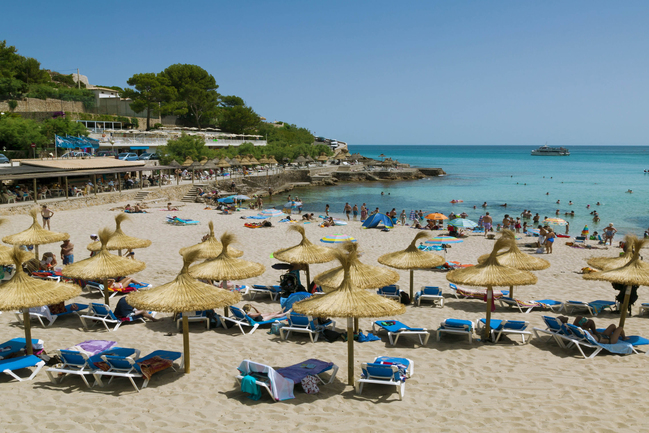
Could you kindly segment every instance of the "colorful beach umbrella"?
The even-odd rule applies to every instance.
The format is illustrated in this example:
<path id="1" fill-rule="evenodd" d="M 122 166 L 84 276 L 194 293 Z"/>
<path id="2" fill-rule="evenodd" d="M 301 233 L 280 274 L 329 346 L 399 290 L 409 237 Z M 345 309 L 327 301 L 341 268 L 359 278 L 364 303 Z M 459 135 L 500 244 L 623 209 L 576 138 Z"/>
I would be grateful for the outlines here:
<path id="1" fill-rule="evenodd" d="M 460 239 L 450 236 L 437 236 L 425 241 L 425 243 L 430 244 L 451 244 L 462 243 L 463 241 L 464 240 Z"/>
<path id="2" fill-rule="evenodd" d="M 478 226 L 478 224 L 473 221 L 467 219 L 461 218 L 456 218 L 449 222 L 448 225 L 460 228 L 470 228 L 470 229 L 474 228 Z"/>
<path id="3" fill-rule="evenodd" d="M 270 209 L 266 209 L 261 212 L 258 214 L 259 216 L 272 217 L 278 217 L 285 216 L 285 214 L 279 210 L 272 208 Z"/>
<path id="4" fill-rule="evenodd" d="M 447 216 L 441 213 L 435 212 L 437 213 L 431 213 L 425 216 L 425 219 L 432 220 L 444 220 L 449 219 Z"/>
<path id="5" fill-rule="evenodd" d="M 547 218 L 543 221 L 545 224 L 552 225 L 564 226 L 568 223 L 563 219 L 559 218 Z"/>
<path id="6" fill-rule="evenodd" d="M 356 242 L 357 240 L 353 237 L 348 235 L 342 234 L 334 234 L 323 237 L 320 242 L 329 243 L 342 243 L 350 241 L 351 242 Z"/>
<path id="7" fill-rule="evenodd" d="M 241 194 L 237 195 L 229 196 L 232 198 L 240 201 L 243 200 L 248 200 L 251 198 L 245 195 L 239 195 Z"/>

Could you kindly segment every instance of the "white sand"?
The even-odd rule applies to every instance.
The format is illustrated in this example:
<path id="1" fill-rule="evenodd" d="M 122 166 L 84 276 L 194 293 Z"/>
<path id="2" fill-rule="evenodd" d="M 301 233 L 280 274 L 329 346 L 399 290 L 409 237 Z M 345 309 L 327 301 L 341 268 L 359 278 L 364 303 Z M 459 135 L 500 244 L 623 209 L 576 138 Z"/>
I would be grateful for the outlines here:
<path id="1" fill-rule="evenodd" d="M 592 431 L 639 431 L 649 428 L 648 403 L 644 396 L 649 377 L 645 355 L 621 356 L 602 354 L 591 360 L 578 359 L 578 350 L 562 350 L 553 343 L 536 340 L 527 345 L 516 344 L 517 338 L 493 346 L 448 335 L 438 343 L 433 334 L 426 348 L 403 336 L 396 347 L 390 347 L 386 340 L 355 345 L 356 375 L 360 374 L 359 363 L 383 354 L 414 359 L 416 374 L 407 382 L 405 399 L 400 403 L 392 387 L 367 386 L 360 397 L 347 384 L 347 345 L 342 342 L 312 344 L 306 335 L 297 335 L 285 342 L 261 329 L 251 336 L 241 336 L 236 328 L 208 330 L 197 324 L 191 326 L 192 373 L 188 374 L 165 371 L 154 376 L 148 388 L 137 394 L 127 380 L 117 380 L 107 387 L 87 389 L 79 378 L 71 377 L 53 386 L 43 371 L 31 382 L 18 383 L 1 374 L 3 397 L 0 424 L 3 431 L 26 431 L 35 428 L 57 431 L 103 431 L 109 429 L 141 431 L 213 431 L 222 426 L 231 431 L 397 431 L 405 427 L 410 431 L 562 431 L 570 429 Z M 136 278 L 157 286 L 173 279 L 181 267 L 179 248 L 197 243 L 206 232 L 209 219 L 214 221 L 219 235 L 225 230 L 235 231 L 245 259 L 266 264 L 267 273 L 244 283 L 277 284 L 280 272 L 269 268 L 275 262 L 268 256 L 276 249 L 298 243 L 299 234 L 286 232 L 286 223 L 267 229 L 247 229 L 239 216 L 254 214 L 251 210 L 226 217 L 193 203 L 176 214 L 202 221 L 198 226 L 175 227 L 163 223 L 168 212 L 158 211 L 134 215 L 122 227 L 127 234 L 153 240 L 151 248 L 136 251 L 136 257 L 148 265 Z M 316 395 L 305 395 L 297 385 L 295 400 L 273 403 L 266 393 L 257 403 L 245 397 L 234 383 L 237 365 L 245 358 L 275 366 L 286 366 L 312 357 L 334 362 L 341 368 L 335 382 Z M 580 250 L 567 247 L 560 238 L 552 255 L 544 255 L 553 266 L 537 273 L 540 282 L 534 286 L 516 288 L 518 299 L 596 300 L 613 298 L 616 293 L 607 283 L 587 282 L 578 273 L 590 256 L 616 256 L 620 249 Z M 48 350 L 68 347 L 87 339 L 116 340 L 121 346 L 139 348 L 143 355 L 157 349 L 182 351 L 182 338 L 167 313 L 162 322 L 124 325 L 115 333 L 99 329 L 84 331 L 77 317 L 60 318 L 51 329 L 34 325 L 32 337 L 43 339 Z M 376 230 L 361 230 L 358 222 L 342 227 L 324 229 L 313 223 L 304 226 L 313 243 L 326 234 L 343 233 L 358 238 L 363 262 L 374 265 L 379 255 L 407 247 L 417 231 L 399 227 L 387 233 Z M 88 257 L 89 234 L 105 226 L 114 227 L 115 212 L 107 211 L 110 205 L 56 213 L 52 219 L 52 230 L 70 232 L 77 261 Z M 485 316 L 485 303 L 475 300 L 457 300 L 447 294 L 445 308 L 409 307 L 401 322 L 434 330 L 444 318 L 477 319 Z M 476 235 L 449 249 L 448 259 L 473 264 L 479 255 L 489 252 L 494 243 Z M 0 315 L 1 341 L 25 335 L 11 312 Z M 542 312 L 527 314 L 499 307 L 492 317 L 528 320 L 534 326 L 543 327 Z M 415 271 L 415 286 L 438 285 L 448 291 L 444 272 Z M 633 316 L 627 320 L 627 334 L 649 336 L 649 319 Z M 23 230 L 31 224 L 29 216 L 15 216 L 2 228 L 3 236 Z M 263 311 L 277 311 L 279 305 L 259 296 L 254 304 Z M 595 319 L 599 327 L 618 322 L 619 316 L 605 312 Z M 84 293 L 75 302 L 100 301 L 99 295 Z M 334 264 L 312 265 L 312 276 L 329 268 Z M 402 290 L 408 287 L 408 271 L 400 271 Z M 41 253 L 50 250 L 59 255 L 59 245 L 41 246 Z M 638 304 L 647 300 L 646 288 L 641 288 Z M 370 320 L 360 320 L 362 330 L 369 330 Z"/>

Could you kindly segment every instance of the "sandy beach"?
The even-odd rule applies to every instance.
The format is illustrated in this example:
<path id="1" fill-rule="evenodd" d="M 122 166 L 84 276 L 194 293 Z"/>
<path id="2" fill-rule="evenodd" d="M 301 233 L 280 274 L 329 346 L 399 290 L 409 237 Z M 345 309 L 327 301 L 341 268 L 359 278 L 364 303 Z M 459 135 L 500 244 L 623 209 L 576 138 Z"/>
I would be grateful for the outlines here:
<path id="1" fill-rule="evenodd" d="M 364 432 L 387 431 L 503 431 L 510 432 L 584 430 L 595 432 L 638 431 L 649 429 L 649 403 L 644 396 L 649 374 L 644 354 L 627 356 L 601 354 L 590 360 L 580 359 L 578 350 L 560 349 L 555 343 L 537 339 L 523 346 L 517 336 L 498 344 L 469 343 L 466 338 L 445 335 L 439 343 L 433 334 L 425 348 L 414 338 L 402 337 L 393 348 L 383 333 L 381 341 L 355 344 L 356 376 L 360 375 L 360 364 L 380 355 L 407 357 L 416 363 L 415 375 L 407 381 L 403 402 L 392 387 L 366 386 L 360 397 L 346 384 L 347 346 L 343 341 L 311 343 L 307 335 L 298 334 L 285 341 L 263 329 L 245 337 L 235 328 L 206 330 L 197 323 L 190 327 L 192 373 L 165 371 L 154 376 L 148 387 L 137 394 L 126 379 L 116 380 L 104 388 L 87 389 L 79 378 L 69 377 L 60 384 L 52 384 L 43 370 L 34 380 L 20 383 L 0 374 L 4 397 L 0 419 L 1 430 L 20 432 L 36 428 L 57 431 L 103 431 L 116 428 L 137 431 L 214 431 L 221 427 L 233 431 L 343 431 Z M 133 277 L 156 286 L 172 280 L 183 265 L 178 249 L 200 242 L 212 219 L 218 236 L 227 230 L 235 233 L 245 259 L 266 265 L 266 274 L 241 282 L 247 284 L 278 284 L 280 272 L 269 267 L 276 262 L 269 256 L 274 250 L 299 243 L 299 234 L 287 231 L 288 224 L 273 222 L 273 228 L 248 229 L 240 217 L 258 213 L 248 210 L 225 216 L 200 204 L 188 204 L 172 214 L 201 221 L 199 225 L 178 227 L 166 224 L 162 199 L 145 214 L 135 214 L 121 226 L 126 234 L 152 240 L 152 247 L 136 251 L 136 258 L 147 263 L 147 268 Z M 340 367 L 337 379 L 314 395 L 307 395 L 296 385 L 295 399 L 274 403 L 266 393 L 258 402 L 248 399 L 235 383 L 236 368 L 244 358 L 280 368 L 311 358 L 334 362 Z M 579 250 L 565 246 L 566 239 L 558 239 L 553 254 L 542 256 L 551 262 L 551 268 L 537 272 L 538 285 L 515 288 L 518 299 L 613 300 L 616 293 L 608 283 L 584 281 L 579 272 L 589 257 L 618 255 L 620 248 Z M 115 340 L 121 347 L 137 347 L 143 355 L 157 349 L 182 351 L 182 338 L 169 314 L 161 314 L 162 322 L 124 325 L 114 333 L 96 327 L 85 332 L 78 317 L 61 318 L 49 329 L 33 323 L 33 337 L 44 340 L 46 351 L 65 348 L 88 339 Z M 444 308 L 408 306 L 406 314 L 397 318 L 410 326 L 435 330 L 444 318 L 477 320 L 485 316 L 485 303 L 477 300 L 457 300 L 450 294 L 444 272 L 419 270 L 414 273 L 415 289 L 427 284 L 443 287 L 446 296 Z M 379 255 L 406 248 L 417 231 L 402 226 L 388 232 L 361 229 L 360 221 L 343 227 L 321 228 L 315 223 L 303 225 L 309 238 L 314 243 L 327 234 L 342 233 L 357 237 L 364 263 L 376 265 Z M 114 228 L 115 204 L 54 213 L 51 230 L 70 233 L 76 262 L 88 257 L 89 235 L 104 227 Z M 448 250 L 447 259 L 471 264 L 492 248 L 493 242 L 475 234 Z M 640 287 L 639 300 L 625 326 L 627 334 L 649 337 L 649 318 L 636 316 L 640 302 L 649 302 L 646 288 Z M 545 328 L 541 316 L 547 312 L 522 313 L 498 306 L 492 317 L 529 321 L 532 326 Z M 23 328 L 10 311 L 0 315 L 1 341 L 24 336 Z M 28 215 L 11 216 L 2 228 L 3 236 L 25 230 L 32 222 Z M 259 296 L 251 303 L 264 312 L 279 311 L 279 304 Z M 618 321 L 620 316 L 605 312 L 594 319 L 599 328 Z M 99 294 L 83 292 L 76 302 L 100 302 Z M 338 265 L 330 263 L 311 266 L 311 276 Z M 40 246 L 41 253 L 52 250 L 60 261 L 58 244 Z M 408 288 L 408 271 L 399 271 L 401 289 Z M 533 239 L 523 236 L 518 242 L 526 253 L 534 250 L 522 246 Z M 370 320 L 360 320 L 362 331 L 370 330 Z M 336 325 L 341 331 L 346 322 L 341 318 Z"/>

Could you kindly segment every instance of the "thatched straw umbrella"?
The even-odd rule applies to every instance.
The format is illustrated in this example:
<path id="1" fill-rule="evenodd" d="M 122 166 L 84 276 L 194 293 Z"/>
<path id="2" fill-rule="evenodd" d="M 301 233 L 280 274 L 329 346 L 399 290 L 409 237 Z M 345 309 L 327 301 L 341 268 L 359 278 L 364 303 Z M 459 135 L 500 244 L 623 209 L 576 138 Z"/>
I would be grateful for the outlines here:
<path id="1" fill-rule="evenodd" d="M 610 257 L 602 257 L 592 258 L 587 261 L 588 265 L 599 270 L 612 270 L 624 266 L 632 260 L 634 253 L 633 249 L 638 239 L 634 234 L 626 234 L 624 241 L 626 246 L 626 250 L 622 256 Z"/>
<path id="2" fill-rule="evenodd" d="M 273 157 L 275 156 L 271 156 L 269 159 L 269 164 L 274 165 L 278 165 L 278 161 Z"/>
<path id="3" fill-rule="evenodd" d="M 330 317 L 347 318 L 348 369 L 348 384 L 353 386 L 354 378 L 354 359 L 353 344 L 354 336 L 353 325 L 354 319 L 362 318 L 387 317 L 405 313 L 405 306 L 399 302 L 389 299 L 366 290 L 355 287 L 351 284 L 350 269 L 353 256 L 338 250 L 334 250 L 334 255 L 342 264 L 344 271 L 343 281 L 339 287 L 332 291 L 321 296 L 311 297 L 293 304 L 293 310 L 297 313 L 318 317 Z"/>
<path id="4" fill-rule="evenodd" d="M 511 240 L 510 249 L 497 255 L 498 262 L 502 265 L 525 271 L 533 271 L 547 269 L 550 265 L 549 261 L 521 252 L 515 242 L 515 235 L 513 231 L 506 229 L 501 231 L 502 237 Z M 478 257 L 478 263 L 483 263 L 490 257 L 489 253 Z M 510 297 L 514 299 L 514 287 L 510 285 Z"/>
<path id="5" fill-rule="evenodd" d="M 299 165 L 303 165 L 307 163 L 306 157 L 305 159 L 304 156 L 300 155 L 293 161 Z"/>
<path id="6" fill-rule="evenodd" d="M 228 163 L 226 159 L 221 159 L 218 164 L 218 167 L 221 168 L 229 168 L 231 166 L 229 162 Z"/>
<path id="7" fill-rule="evenodd" d="M 631 260 L 623 266 L 615 269 L 607 270 L 603 272 L 596 272 L 582 275 L 584 279 L 589 280 L 607 281 L 613 283 L 617 283 L 626 285 L 624 301 L 621 307 L 619 327 L 623 327 L 625 322 L 632 286 L 649 285 L 649 265 L 640 259 L 640 249 L 647 244 L 649 240 L 645 239 L 640 240 L 636 238 L 633 245 L 634 252 Z"/>
<path id="8" fill-rule="evenodd" d="M 26 348 L 27 354 L 33 355 L 29 308 L 59 303 L 72 298 L 80 294 L 81 288 L 77 285 L 33 278 L 26 274 L 23 270 L 21 265 L 29 255 L 15 246 L 12 252 L 16 268 L 16 272 L 11 279 L 0 286 L 0 311 L 9 311 L 22 310 L 25 330 Z"/>
<path id="9" fill-rule="evenodd" d="M 307 163 L 315 162 L 315 160 L 309 155 L 307 155 L 306 158 Z"/>
<path id="10" fill-rule="evenodd" d="M 120 213 L 115 217 L 116 227 L 115 231 L 110 234 L 110 238 L 106 247 L 109 250 L 118 250 L 118 255 L 121 256 L 121 249 L 133 249 L 146 248 L 150 246 L 152 242 L 149 240 L 142 239 L 126 235 L 121 228 L 121 223 L 126 220 L 130 220 L 130 217 L 124 213 Z M 86 248 L 91 251 L 99 251 L 102 247 L 100 241 L 90 243 Z"/>
<path id="11" fill-rule="evenodd" d="M 183 324 L 184 367 L 186 373 L 190 373 L 190 358 L 188 320 L 188 312 L 223 308 L 235 304 L 241 300 L 241 295 L 236 292 L 231 292 L 196 280 L 189 274 L 189 267 L 198 257 L 199 251 L 195 251 L 183 256 L 183 266 L 177 277 L 169 283 L 156 287 L 143 290 L 127 295 L 127 302 L 134 307 L 140 309 L 175 313 L 180 312 L 184 314 L 182 318 Z"/>
<path id="12" fill-rule="evenodd" d="M 0 245 L 0 265 L 5 266 L 14 265 L 14 257 L 13 252 L 15 248 L 4 245 Z M 34 258 L 34 254 L 32 252 L 22 251 L 26 254 L 20 255 L 24 259 L 23 262 L 30 260 Z M 5 224 L 8 220 L 5 218 L 0 218 L 0 225 Z"/>
<path id="13" fill-rule="evenodd" d="M 183 167 L 190 167 L 193 163 L 194 162 L 191 157 L 187 157 L 185 161 L 180 165 Z"/>
<path id="14" fill-rule="evenodd" d="M 393 268 L 410 270 L 410 298 L 413 299 L 414 295 L 414 269 L 431 268 L 442 265 L 446 261 L 443 257 L 429 252 L 423 251 L 418 249 L 416 244 L 418 240 L 429 236 L 423 232 L 419 232 L 408 247 L 404 250 L 383 255 L 378 258 L 378 262 L 382 264 Z"/>
<path id="15" fill-rule="evenodd" d="M 251 155 L 249 158 L 250 160 L 251 165 L 258 165 L 260 164 L 260 160 L 259 162 L 255 157 Z"/>
<path id="16" fill-rule="evenodd" d="M 38 247 L 39 245 L 48 244 L 70 239 L 69 233 L 59 233 L 47 230 L 40 225 L 37 221 L 39 210 L 35 207 L 30 210 L 30 215 L 33 219 L 33 223 L 28 229 L 16 234 L 6 236 L 1 240 L 4 242 L 13 245 L 34 245 L 36 258 L 40 259 Z"/>
<path id="17" fill-rule="evenodd" d="M 487 306 L 485 330 L 483 341 L 489 340 L 490 329 L 491 310 L 493 299 L 493 286 L 498 286 L 531 285 L 537 283 L 537 277 L 529 271 L 525 271 L 501 265 L 498 260 L 498 252 L 505 248 L 511 248 L 512 239 L 501 238 L 496 241 L 492 252 L 486 261 L 475 266 L 454 270 L 450 272 L 446 275 L 447 280 L 453 283 L 474 286 L 487 286 Z"/>
<path id="18" fill-rule="evenodd" d="M 194 278 L 214 280 L 241 280 L 258 276 L 265 272 L 265 267 L 261 264 L 237 258 L 231 257 L 229 253 L 230 250 L 229 245 L 235 242 L 235 238 L 233 234 L 226 232 L 221 236 L 220 241 L 222 245 L 222 251 L 218 256 L 207 260 L 190 268 L 190 273 Z"/>
<path id="19" fill-rule="evenodd" d="M 64 266 L 62 270 L 62 275 L 70 278 L 74 278 L 86 280 L 103 280 L 104 290 L 104 300 L 105 304 L 109 304 L 109 292 L 107 284 L 107 278 L 124 276 L 138 272 L 146 268 L 145 263 L 137 260 L 133 260 L 109 253 L 107 246 L 113 236 L 108 228 L 104 228 L 99 233 L 101 249 L 95 255 L 87 259 Z"/>
<path id="20" fill-rule="evenodd" d="M 265 156 L 267 155 L 262 155 L 262 157 L 263 158 L 259 159 L 259 164 L 269 164 L 269 161 L 267 157 Z"/>
<path id="21" fill-rule="evenodd" d="M 168 166 L 175 167 L 181 167 L 181 164 L 176 161 L 177 160 L 173 160 L 168 164 L 167 164 Z"/>
<path id="22" fill-rule="evenodd" d="M 382 287 L 396 283 L 400 277 L 398 273 L 390 269 L 364 264 L 358 258 L 358 243 L 346 242 L 342 247 L 349 253 L 350 267 L 349 278 L 352 286 L 359 289 L 372 289 Z M 314 277 L 314 282 L 323 288 L 323 290 L 327 293 L 341 285 L 344 278 L 344 267 L 340 266 L 324 272 Z"/>
<path id="23" fill-rule="evenodd" d="M 180 255 L 185 256 L 195 251 L 198 253 L 194 260 L 203 260 L 217 257 L 222 252 L 222 245 L 215 236 L 214 231 L 214 225 L 211 220 L 208 225 L 210 232 L 206 240 L 198 244 L 192 246 L 181 248 L 179 251 Z M 243 252 L 229 246 L 228 252 L 229 256 L 237 258 L 242 256 Z"/>
<path id="24" fill-rule="evenodd" d="M 250 166 L 251 164 L 251 162 L 249 158 L 247 157 L 245 157 L 241 159 L 240 163 L 244 166 Z"/>
<path id="25" fill-rule="evenodd" d="M 323 153 L 317 158 L 317 161 L 323 162 L 323 163 L 327 161 L 329 158 Z"/>
<path id="26" fill-rule="evenodd" d="M 302 264 L 306 264 L 306 276 L 307 282 L 306 287 L 309 288 L 310 284 L 310 273 L 309 264 L 324 263 L 334 260 L 336 257 L 335 252 L 332 248 L 312 244 L 307 238 L 303 226 L 293 225 L 288 228 L 289 231 L 297 231 L 302 237 L 301 242 L 295 246 L 278 250 L 273 253 L 273 257 L 278 260 L 289 263 Z"/>

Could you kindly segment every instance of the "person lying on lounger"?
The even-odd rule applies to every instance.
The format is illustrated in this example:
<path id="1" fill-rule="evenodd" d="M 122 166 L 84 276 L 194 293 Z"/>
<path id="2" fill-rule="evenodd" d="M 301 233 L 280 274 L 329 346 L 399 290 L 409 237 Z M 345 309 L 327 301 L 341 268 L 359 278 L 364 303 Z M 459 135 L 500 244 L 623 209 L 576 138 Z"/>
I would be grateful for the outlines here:
<path id="1" fill-rule="evenodd" d="M 613 344 L 617 343 L 619 339 L 625 340 L 625 335 L 623 327 L 618 327 L 614 324 L 609 325 L 602 333 L 598 332 L 596 327 L 594 321 L 583 316 L 577 316 L 572 324 L 590 332 L 593 337 L 600 343 L 607 344 Z M 558 316 L 559 320 L 564 323 L 568 323 L 569 318 L 565 316 Z"/>
<path id="2" fill-rule="evenodd" d="M 250 304 L 245 304 L 242 309 L 249 317 L 256 321 L 260 322 L 282 317 L 286 315 L 286 312 L 278 311 L 280 312 L 266 313 L 262 313 L 255 307 Z M 254 309 L 254 312 L 250 311 Z M 292 309 L 288 311 L 289 313 Z"/>
<path id="3" fill-rule="evenodd" d="M 115 316 L 122 319 L 125 318 L 129 318 L 133 320 L 136 320 L 143 317 L 151 321 L 157 322 L 159 320 L 154 317 L 148 312 L 144 310 L 138 310 L 126 302 L 126 297 L 122 297 L 118 302 L 115 308 L 114 312 Z"/>
<path id="4" fill-rule="evenodd" d="M 125 277 L 117 281 L 114 279 L 109 279 L 107 280 L 108 288 L 109 290 L 113 290 L 117 291 L 121 289 L 123 289 L 127 287 L 132 283 L 139 284 L 137 281 L 130 277 Z"/>

